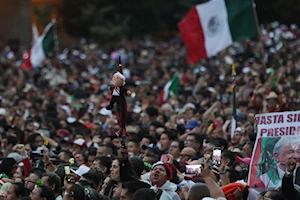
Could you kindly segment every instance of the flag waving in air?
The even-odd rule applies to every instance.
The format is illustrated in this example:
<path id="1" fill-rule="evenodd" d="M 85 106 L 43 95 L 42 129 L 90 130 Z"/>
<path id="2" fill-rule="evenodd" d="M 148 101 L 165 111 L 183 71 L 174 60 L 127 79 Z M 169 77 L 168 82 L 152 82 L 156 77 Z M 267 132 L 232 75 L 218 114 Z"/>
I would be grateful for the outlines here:
<path id="1" fill-rule="evenodd" d="M 183 41 L 186 45 L 188 52 L 188 61 L 193 64 L 202 59 L 215 55 L 236 41 L 244 40 L 258 35 L 257 25 L 252 0 L 212 0 L 205 3 L 199 4 L 192 8 L 186 16 L 178 25 L 181 35 Z"/>
<path id="2" fill-rule="evenodd" d="M 24 70 L 30 70 L 34 68 L 34 67 L 38 67 L 49 55 L 51 51 L 52 52 L 54 48 L 54 29 L 55 21 L 52 21 L 45 27 L 44 32 L 33 44 L 28 53 L 26 60 L 22 63 L 21 68 Z"/>

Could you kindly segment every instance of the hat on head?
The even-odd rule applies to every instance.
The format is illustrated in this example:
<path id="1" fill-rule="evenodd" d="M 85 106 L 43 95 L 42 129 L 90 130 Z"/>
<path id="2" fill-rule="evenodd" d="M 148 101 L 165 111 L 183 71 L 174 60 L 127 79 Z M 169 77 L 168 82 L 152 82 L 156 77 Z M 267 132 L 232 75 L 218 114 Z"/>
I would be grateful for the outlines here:
<path id="1" fill-rule="evenodd" d="M 61 138 L 65 138 L 70 136 L 70 132 L 66 129 L 59 129 L 56 134 L 58 135 L 56 136 L 59 136 Z"/>
<path id="2" fill-rule="evenodd" d="M 90 170 L 90 168 L 84 165 L 81 165 L 77 170 L 71 169 L 70 170 L 74 173 L 79 176 L 81 176 L 89 172 Z"/>
<path id="3" fill-rule="evenodd" d="M 145 151 L 145 149 L 149 149 L 149 150 L 154 152 L 156 154 L 160 154 L 161 152 L 157 145 L 156 145 L 152 143 L 152 144 L 147 145 L 149 146 L 143 145 L 142 147 Z"/>
<path id="4" fill-rule="evenodd" d="M 22 156 L 20 154 L 16 153 L 12 152 L 14 153 L 10 153 L 7 157 L 8 158 L 12 158 L 17 162 L 15 163 L 20 163 L 22 160 Z"/>
<path id="5" fill-rule="evenodd" d="M 69 107 L 70 106 L 64 105 L 60 105 L 59 108 L 60 109 L 64 110 L 68 116 L 69 118 L 71 115 L 71 111 Z"/>
<path id="6" fill-rule="evenodd" d="M 87 147 L 87 145 L 84 139 L 80 138 L 76 139 L 73 143 L 74 144 L 81 147 Z"/>
<path id="7" fill-rule="evenodd" d="M 190 120 L 192 121 L 189 121 L 188 125 L 184 128 L 188 129 L 192 129 L 196 127 L 199 127 L 200 125 L 200 123 L 195 120 Z"/>
<path id="8" fill-rule="evenodd" d="M 161 165 L 165 167 L 168 179 L 169 180 L 173 179 L 172 178 L 172 174 L 173 172 L 172 168 L 169 163 L 165 163 L 161 161 L 157 161 L 159 162 L 154 163 L 152 167 L 153 170 L 156 166 Z"/>
<path id="9" fill-rule="evenodd" d="M 270 99 L 277 99 L 278 97 L 278 95 L 273 91 L 271 91 L 266 97 L 265 99 L 267 100 Z"/>

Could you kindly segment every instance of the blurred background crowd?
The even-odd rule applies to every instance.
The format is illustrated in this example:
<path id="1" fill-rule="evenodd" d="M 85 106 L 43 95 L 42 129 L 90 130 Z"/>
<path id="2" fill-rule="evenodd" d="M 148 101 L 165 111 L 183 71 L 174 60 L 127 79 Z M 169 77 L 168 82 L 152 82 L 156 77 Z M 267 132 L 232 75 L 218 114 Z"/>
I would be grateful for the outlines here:
<path id="1" fill-rule="evenodd" d="M 167 40 L 159 40 L 149 37 L 137 40 L 122 40 L 115 44 L 102 46 L 83 38 L 72 49 L 57 43 L 54 54 L 39 67 L 29 71 L 19 69 L 26 55 L 26 48 L 16 40 L 0 43 L 0 129 L 2 162 L 1 167 L 1 199 L 73 199 L 77 200 L 88 199 L 165 199 L 247 199 L 247 187 L 248 171 L 256 136 L 254 121 L 255 114 L 282 111 L 300 110 L 300 43 L 297 25 L 284 25 L 276 22 L 260 26 L 261 36 L 247 41 L 236 43 L 216 56 L 193 65 L 187 64 L 187 52 L 179 36 L 175 36 Z M 126 87 L 133 93 L 126 97 L 128 105 L 127 135 L 125 143 L 115 135 L 118 128 L 115 110 L 110 111 L 105 108 L 108 104 L 111 97 L 108 86 L 112 84 L 112 75 L 116 72 L 119 55 L 123 65 L 123 73 L 126 78 Z M 232 83 L 232 64 L 236 65 L 236 76 L 237 126 L 231 138 L 232 98 L 230 87 Z M 175 76 L 179 77 L 178 96 L 172 96 L 164 102 L 158 101 L 165 84 Z M 211 160 L 214 147 L 222 148 L 221 165 L 213 165 Z M 266 199 L 285 199 L 280 191 L 273 190 L 259 196 Z M 200 174 L 186 174 L 186 165 L 202 164 Z"/>

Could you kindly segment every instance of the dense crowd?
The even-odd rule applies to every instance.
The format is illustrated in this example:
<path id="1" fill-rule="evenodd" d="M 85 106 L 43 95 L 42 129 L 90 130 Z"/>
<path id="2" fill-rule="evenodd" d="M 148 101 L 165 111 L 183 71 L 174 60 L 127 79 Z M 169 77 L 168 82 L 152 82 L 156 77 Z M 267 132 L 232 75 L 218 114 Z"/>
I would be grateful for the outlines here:
<path id="1" fill-rule="evenodd" d="M 101 46 L 83 39 L 71 48 L 64 48 L 62 44 L 57 44 L 53 55 L 40 66 L 28 71 L 19 69 L 26 55 L 26 49 L 15 40 L 0 44 L 0 105 L 1 167 L 0 191 L 1 199 L 64 200 L 72 199 L 77 200 L 117 199 L 136 200 L 166 200 L 170 199 L 195 200 L 223 199 L 236 200 L 247 199 L 248 193 L 247 183 L 249 167 L 256 136 L 254 121 L 255 114 L 282 111 L 300 110 L 300 43 L 296 25 L 286 26 L 275 22 L 261 27 L 261 36 L 250 40 L 236 43 L 212 58 L 205 59 L 194 65 L 187 64 L 187 52 L 179 36 L 166 40 L 158 40 L 147 37 L 143 40 L 127 41 L 123 40 L 116 44 Z M 106 109 L 111 96 L 108 86 L 112 84 L 112 77 L 117 69 L 119 55 L 123 65 L 123 73 L 126 78 L 126 86 L 132 93 L 127 96 L 128 110 L 127 130 L 128 135 L 124 141 L 114 134 L 119 129 L 115 111 Z M 285 192 L 286 188 L 265 190 L 256 199 L 296 199 L 297 192 Z M 165 85 L 174 75 L 179 77 L 179 92 L 160 104 L 159 96 Z M 237 126 L 231 138 L 232 96 L 230 88 L 232 84 L 232 63 L 236 66 L 235 84 L 237 108 Z M 298 164 L 294 159 L 287 160 L 288 171 L 293 172 Z M 216 162 L 213 153 L 215 148 L 219 148 L 221 152 Z M 293 187 L 289 174 L 282 181 L 287 181 L 291 191 Z"/>

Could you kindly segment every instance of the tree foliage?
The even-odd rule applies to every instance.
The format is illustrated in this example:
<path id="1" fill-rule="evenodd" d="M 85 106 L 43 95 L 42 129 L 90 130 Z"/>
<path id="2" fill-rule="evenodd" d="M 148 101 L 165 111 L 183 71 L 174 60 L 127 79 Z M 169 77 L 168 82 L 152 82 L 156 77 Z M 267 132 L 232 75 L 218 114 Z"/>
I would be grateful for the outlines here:
<path id="1" fill-rule="evenodd" d="M 131 37 L 138 37 L 147 34 L 151 34 L 177 30 L 177 24 L 187 13 L 191 9 L 193 5 L 207 1 L 209 0 L 126 0 L 128 1 L 120 0 L 62 0 L 62 6 L 60 10 L 62 16 L 64 20 L 64 26 L 66 31 L 73 36 L 84 37 L 89 37 L 101 41 L 106 41 L 117 40 L 124 36 Z M 300 14 L 300 0 L 255 0 L 259 22 L 263 23 L 276 20 L 287 23 L 299 22 L 299 18 L 294 17 Z"/>

